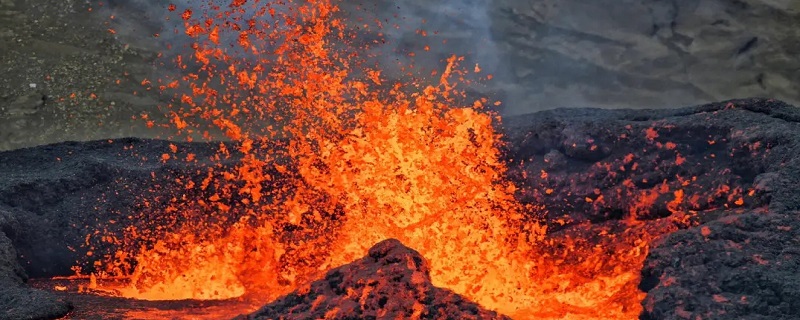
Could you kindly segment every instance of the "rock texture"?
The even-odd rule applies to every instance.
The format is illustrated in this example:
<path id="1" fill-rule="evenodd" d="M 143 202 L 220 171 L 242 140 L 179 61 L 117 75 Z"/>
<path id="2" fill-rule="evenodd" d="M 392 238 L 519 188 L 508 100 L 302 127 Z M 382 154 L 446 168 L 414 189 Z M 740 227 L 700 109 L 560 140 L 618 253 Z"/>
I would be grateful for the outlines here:
<path id="1" fill-rule="evenodd" d="M 494 312 L 485 310 L 475 303 L 467 300 L 448 290 L 432 286 L 428 264 L 419 253 L 402 245 L 398 240 L 390 239 L 379 243 L 372 247 L 364 258 L 328 271 L 324 278 L 313 282 L 307 287 L 276 300 L 242 319 L 315 319 L 324 318 L 347 319 L 395 319 L 399 318 L 448 319 L 509 319 Z"/>
<path id="2" fill-rule="evenodd" d="M 28 279 L 27 274 L 21 265 L 17 252 L 9 236 L 13 238 L 19 232 L 24 232 L 19 229 L 19 224 L 14 221 L 16 217 L 0 204 L 0 319 L 6 320 L 27 319 L 53 319 L 63 317 L 72 309 L 72 304 L 47 292 L 28 288 L 23 285 Z"/>
<path id="3" fill-rule="evenodd" d="M 71 303 L 48 292 L 17 286 L 12 286 L 0 284 L 0 319 L 5 320 L 32 319 L 57 319 L 62 318 L 68 314 L 73 308 Z"/>
<path id="4" fill-rule="evenodd" d="M 703 210 L 768 207 L 770 211 L 781 212 L 800 209 L 800 199 L 795 195 L 800 181 L 800 160 L 795 155 L 800 153 L 800 109 L 782 102 L 768 99 L 730 101 L 674 110 L 629 110 L 561 109 L 505 119 L 511 175 L 524 186 L 520 200 L 546 204 L 553 219 L 564 216 L 573 222 L 594 221 L 621 218 L 628 212 L 635 211 L 640 218 L 649 219 L 667 216 L 674 210 Z M 677 202 L 675 192 L 680 190 L 682 200 Z"/>
<path id="5" fill-rule="evenodd" d="M 152 39 L 153 31 L 144 25 L 130 26 L 138 34 L 137 38 L 124 41 L 110 31 L 119 27 L 111 24 L 111 15 L 99 2 L 70 0 L 54 2 L 43 0 L 26 1 L 4 0 L 0 2 L 0 76 L 0 150 L 10 149 L 68 140 L 86 140 L 152 134 L 158 132 L 146 128 L 143 121 L 133 121 L 132 117 L 145 112 L 159 113 L 157 107 L 164 102 L 157 94 L 144 90 L 140 81 L 152 77 L 156 55 L 154 48 L 138 44 L 140 39 Z"/>
<path id="6" fill-rule="evenodd" d="M 169 142 L 134 139 L 121 139 L 80 143 L 73 142 L 5 152 L 0 152 L 0 227 L 11 225 L 11 233 L 6 233 L 15 245 L 28 275 L 32 277 L 42 277 L 71 274 L 70 267 L 87 253 L 82 240 L 101 222 L 110 219 L 126 220 L 126 215 L 137 212 L 137 197 L 147 194 L 155 197 L 159 191 L 150 192 L 153 182 L 151 174 L 166 178 L 197 170 L 198 166 L 208 164 L 208 159 L 216 150 L 217 145 L 205 144 L 177 144 L 181 149 L 181 154 L 194 153 L 200 161 L 192 164 L 164 164 L 160 159 L 161 155 L 169 150 Z M 167 179 L 163 185 L 164 189 L 179 188 Z M 10 217 L 8 224 L 2 225 L 3 213 Z"/>
<path id="7" fill-rule="evenodd" d="M 693 217 L 699 226 L 675 232 L 652 244 L 642 272 L 640 287 L 645 293 L 643 319 L 792 319 L 800 317 L 797 305 L 798 231 L 800 224 L 800 158 L 800 109 L 776 100 L 752 99 L 730 101 L 674 110 L 632 110 L 564 109 L 506 118 L 505 123 L 511 176 L 523 186 L 519 197 L 522 201 L 545 204 L 553 232 L 569 231 L 571 226 L 589 221 L 598 223 L 628 217 L 633 211 L 642 221 L 671 215 L 673 210 L 697 213 Z"/>
<path id="8" fill-rule="evenodd" d="M 643 276 L 642 287 L 649 292 L 643 303 L 645 311 L 641 319 L 795 319 L 800 317 L 800 279 L 797 275 L 800 265 L 800 211 L 781 213 L 749 213 L 725 217 L 694 228 L 673 233 L 652 249 L 642 272 Z"/>
<path id="9" fill-rule="evenodd" d="M 12 220 L 16 218 L 8 212 L 0 209 L 0 285 L 11 285 L 20 284 L 27 279 L 27 275 L 18 260 L 17 252 L 7 234 L 10 233 L 13 238 L 14 233 L 18 232 L 18 225 Z"/>

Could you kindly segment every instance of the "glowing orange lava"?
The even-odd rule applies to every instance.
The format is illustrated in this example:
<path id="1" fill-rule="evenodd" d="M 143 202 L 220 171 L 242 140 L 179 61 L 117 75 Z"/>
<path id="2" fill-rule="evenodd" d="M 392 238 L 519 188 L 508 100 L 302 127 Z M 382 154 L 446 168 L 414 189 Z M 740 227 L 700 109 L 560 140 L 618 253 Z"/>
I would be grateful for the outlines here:
<path id="1" fill-rule="evenodd" d="M 522 319 L 631 319 L 639 315 L 643 294 L 636 289 L 648 242 L 655 236 L 633 218 L 621 225 L 547 236 L 536 206 L 524 207 L 515 201 L 516 186 L 505 179 L 506 166 L 500 159 L 500 136 L 494 129 L 499 118 L 485 107 L 493 103 L 487 99 L 468 101 L 459 86 L 482 70 L 476 66 L 470 70 L 458 66 L 462 59 L 454 56 L 428 79 L 394 81 L 368 62 L 373 43 L 355 46 L 354 22 L 344 20 L 333 0 L 283 1 L 233 1 L 223 7 L 212 1 L 197 8 L 168 8 L 182 14 L 185 34 L 193 40 L 192 55 L 179 56 L 176 63 L 188 73 L 184 78 L 157 80 L 164 92 L 176 93 L 176 104 L 171 106 L 173 127 L 188 137 L 212 137 L 213 131 L 222 131 L 232 144 L 221 144 L 213 166 L 195 176 L 179 178 L 185 190 L 175 190 L 165 210 L 146 202 L 138 219 L 144 226 L 127 228 L 123 239 L 109 239 L 121 249 L 98 264 L 104 276 L 126 276 L 131 284 L 119 291 L 123 296 L 151 300 L 188 299 L 222 299 L 254 294 L 266 302 L 299 286 L 328 269 L 363 256 L 369 247 L 386 238 L 396 238 L 422 253 L 431 263 L 433 284 L 456 291 L 486 307 Z M 165 161 L 199 161 L 174 146 L 161 157 Z M 641 206 L 647 206 L 653 196 L 643 193 Z M 641 207 L 633 206 L 629 215 L 634 218 Z M 240 158 L 233 167 L 221 163 Z"/>

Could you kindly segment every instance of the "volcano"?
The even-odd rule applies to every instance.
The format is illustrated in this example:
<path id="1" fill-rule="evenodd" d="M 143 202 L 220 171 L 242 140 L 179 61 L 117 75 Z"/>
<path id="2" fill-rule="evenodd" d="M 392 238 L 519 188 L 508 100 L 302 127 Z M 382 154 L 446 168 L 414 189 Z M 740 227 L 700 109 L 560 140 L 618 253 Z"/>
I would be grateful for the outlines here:
<path id="1" fill-rule="evenodd" d="M 790 318 L 796 316 L 796 236 L 798 127 L 798 108 L 772 99 L 735 100 L 673 110 L 552 110 L 514 117 L 501 114 L 508 103 L 486 88 L 497 65 L 482 63 L 480 53 L 457 53 L 424 19 L 410 37 L 397 38 L 407 17 L 376 15 L 378 7 L 334 0 L 282 1 L 178 1 L 155 8 L 166 24 L 152 36 L 163 47 L 153 63 L 159 71 L 136 81 L 137 90 L 158 97 L 158 112 L 137 111 L 131 118 L 145 128 L 165 132 L 162 141 L 134 138 L 62 143 L 0 153 L 0 235 L 4 308 L 9 318 L 150 319 L 286 318 L 482 318 L 555 319 Z M 121 2 L 112 2 L 110 11 L 126 14 Z M 102 97 L 86 90 L 85 95 L 103 104 Z M 429 48 L 440 43 L 447 54 Z M 480 9 L 469 16 L 481 21 Z"/>
<path id="2" fill-rule="evenodd" d="M 800 317 L 797 270 L 800 259 L 797 249 L 800 244 L 797 187 L 800 182 L 800 110 L 772 99 L 745 99 L 671 110 L 625 110 L 569 109 L 547 111 L 504 119 L 502 130 L 505 143 L 502 160 L 509 168 L 505 176 L 517 186 L 512 195 L 525 208 L 522 219 L 546 221 L 546 232 L 533 243 L 540 247 L 530 259 L 529 282 L 518 284 L 539 290 L 530 308 L 518 308 L 513 318 L 584 318 L 632 315 L 645 319 L 775 319 Z M 99 267 L 103 250 L 113 253 L 118 244 L 110 241 L 91 243 L 87 234 L 120 235 L 136 225 L 154 226 L 143 222 L 141 197 L 145 194 L 155 208 L 166 210 L 184 195 L 192 200 L 204 197 L 185 188 L 186 177 L 206 178 L 208 167 L 234 165 L 244 155 L 232 145 L 229 159 L 215 159 L 221 143 L 186 143 L 131 138 L 103 141 L 64 143 L 0 152 L 0 308 L 3 319 L 108 318 L 168 318 L 237 317 L 247 319 L 328 317 L 337 319 L 374 317 L 501 318 L 497 307 L 481 305 L 474 294 L 431 282 L 431 268 L 437 262 L 394 239 L 372 244 L 368 233 L 354 240 L 372 248 L 350 263 L 329 266 L 314 256 L 303 256 L 310 272 L 290 284 L 286 278 L 263 284 L 241 280 L 251 292 L 235 299 L 180 299 L 173 301 L 128 298 L 102 279 L 56 278 L 75 275 L 76 261 L 83 261 L 84 275 Z M 313 238 L 318 236 L 281 224 L 283 236 Z M 199 161 L 164 161 L 164 153 L 179 157 L 191 154 Z M 345 219 L 334 212 L 324 230 L 342 228 L 334 221 Z M 608 302 L 609 309 L 585 306 L 596 301 Z M 144 238 L 139 246 L 153 245 Z M 265 190 L 277 184 L 264 182 Z M 292 169 L 274 176 L 291 175 Z M 272 290 L 273 295 L 253 293 Z M 243 274 L 258 274 L 249 268 Z"/>

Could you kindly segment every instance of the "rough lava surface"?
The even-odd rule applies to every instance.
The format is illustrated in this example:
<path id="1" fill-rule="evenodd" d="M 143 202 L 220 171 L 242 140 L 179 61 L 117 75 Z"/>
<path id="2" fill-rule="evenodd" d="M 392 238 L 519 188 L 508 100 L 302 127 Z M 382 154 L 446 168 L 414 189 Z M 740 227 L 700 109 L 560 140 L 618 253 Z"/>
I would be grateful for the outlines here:
<path id="1" fill-rule="evenodd" d="M 567 232 L 584 222 L 603 224 L 624 218 L 626 212 L 638 210 L 639 219 L 651 220 L 670 215 L 672 210 L 698 212 L 693 216 L 696 226 L 669 234 L 653 243 L 643 268 L 640 289 L 647 291 L 642 319 L 793 319 L 800 317 L 800 280 L 797 276 L 800 253 L 800 215 L 800 109 L 773 99 L 734 100 L 675 110 L 615 110 L 581 109 L 548 111 L 505 119 L 511 173 L 524 189 L 519 196 L 520 200 L 546 204 L 549 221 L 565 221 L 550 226 L 554 233 Z M 676 189 L 682 189 L 687 200 L 670 208 Z M 642 199 L 652 195 L 651 207 L 642 206 Z M 666 185 L 670 192 L 659 193 Z"/>
<path id="2" fill-rule="evenodd" d="M 694 228 L 673 233 L 662 243 L 651 250 L 649 258 L 642 271 L 643 277 L 642 286 L 649 292 L 643 303 L 646 312 L 642 319 L 795 319 L 800 317 L 800 280 L 797 275 L 800 268 L 800 225 L 797 212 L 763 214 L 750 212 L 744 214 L 727 216 Z"/>
<path id="3" fill-rule="evenodd" d="M 23 283 L 29 279 L 19 261 L 16 250 L 8 236 L 9 232 L 13 238 L 18 226 L 13 219 L 12 211 L 0 205 L 0 319 L 51 319 L 63 317 L 74 307 L 70 302 L 58 298 L 50 293 L 25 287 Z"/>
<path id="4" fill-rule="evenodd" d="M 628 110 L 570 109 L 548 111 L 503 119 L 511 178 L 519 184 L 518 200 L 546 205 L 546 217 L 552 222 L 551 233 L 567 232 L 579 226 L 615 223 L 634 210 L 639 220 L 657 220 L 676 211 L 694 212 L 694 226 L 677 231 L 651 243 L 650 253 L 643 266 L 640 287 L 645 293 L 643 319 L 787 319 L 800 317 L 797 271 L 798 266 L 800 157 L 800 109 L 774 99 L 746 99 L 671 110 Z M 156 193 L 178 187 L 170 177 L 190 175 L 205 163 L 162 162 L 160 158 L 171 142 L 130 138 L 105 141 L 73 142 L 0 152 L 0 318 L 56 318 L 68 312 L 70 303 L 24 286 L 25 279 L 70 274 L 73 263 L 85 254 L 83 239 L 100 221 L 120 220 L 138 209 L 136 196 L 147 192 Z M 448 294 L 429 302 L 428 292 L 442 292 L 425 283 L 424 263 L 415 262 L 415 252 L 389 240 L 372 250 L 387 253 L 376 261 L 370 254 L 359 262 L 331 271 L 326 279 L 266 306 L 259 314 L 288 317 L 303 311 L 303 303 L 322 297 L 320 303 L 337 306 L 343 312 L 351 309 L 344 295 L 320 295 L 321 290 L 365 290 L 369 281 L 423 284 L 395 294 L 409 296 L 408 301 L 387 301 L 383 308 L 387 312 L 401 312 L 390 303 L 410 303 L 412 313 L 415 300 L 425 313 L 432 304 L 454 312 L 466 311 L 486 315 L 470 302 Z M 213 155 L 218 144 L 179 144 L 180 152 L 195 153 L 200 160 Z M 389 294 L 389 287 L 375 288 L 373 304 L 380 306 L 380 294 Z M 398 271 L 399 281 L 376 273 L 379 268 Z M 676 202 L 674 192 L 681 188 L 685 201 Z M 391 264 L 395 256 L 415 263 Z M 362 310 L 362 315 L 377 314 L 378 310 Z M 651 206 L 640 206 L 643 198 L 649 199 Z M 365 287 L 357 288 L 360 278 Z"/>
<path id="5" fill-rule="evenodd" d="M 494 312 L 483 309 L 477 304 L 467 300 L 449 290 L 435 287 L 431 282 L 428 262 L 417 252 L 394 239 L 387 239 L 372 247 L 364 258 L 328 271 L 324 278 L 268 304 L 259 310 L 240 319 L 319 319 L 323 318 L 396 319 L 424 318 L 451 319 L 509 319 Z"/>

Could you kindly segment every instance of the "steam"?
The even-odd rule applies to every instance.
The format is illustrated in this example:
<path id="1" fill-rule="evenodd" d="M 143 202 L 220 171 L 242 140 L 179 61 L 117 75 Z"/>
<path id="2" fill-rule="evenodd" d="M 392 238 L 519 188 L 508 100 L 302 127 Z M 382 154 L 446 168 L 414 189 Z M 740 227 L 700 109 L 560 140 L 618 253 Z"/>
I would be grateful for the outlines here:
<path id="1" fill-rule="evenodd" d="M 465 55 L 490 70 L 495 70 L 501 65 L 496 44 L 491 37 L 488 1 L 478 0 L 451 0 L 422 3 L 418 1 L 405 0 L 403 1 L 394 1 L 385 6 L 393 9 L 385 12 L 396 16 L 395 21 L 397 27 L 391 26 L 387 28 L 388 37 L 394 44 L 397 53 L 404 53 L 410 50 L 415 50 L 421 53 L 425 45 L 429 45 L 432 52 L 440 58 L 449 56 L 453 54 Z M 428 34 L 424 37 L 420 37 L 416 31 L 423 30 Z"/>
<path id="2" fill-rule="evenodd" d="M 385 45 L 375 51 L 374 59 L 386 76 L 400 76 L 409 74 L 408 66 L 414 66 L 414 76 L 424 80 L 430 77 L 430 70 L 441 70 L 449 55 L 465 56 L 464 66 L 480 65 L 484 73 L 494 75 L 491 81 L 468 88 L 469 93 L 503 101 L 503 114 L 516 114 L 545 109 L 566 107 L 639 108 L 665 108 L 747 96 L 772 96 L 791 101 L 795 98 L 789 81 L 770 81 L 770 79 L 792 79 L 789 71 L 773 68 L 768 48 L 779 48 L 782 40 L 763 30 L 750 30 L 744 22 L 726 23 L 749 13 L 715 0 L 701 5 L 666 3 L 653 0 L 626 4 L 610 1 L 532 1 L 474 0 L 341 0 L 340 5 L 353 28 L 382 22 L 385 26 L 364 33 L 363 42 L 378 38 L 377 33 L 381 32 Z M 162 73 L 179 72 L 166 60 L 181 52 L 186 52 L 189 38 L 175 29 L 180 26 L 180 14 L 185 8 L 205 5 L 210 1 L 174 0 L 106 0 L 105 13 L 116 17 L 111 23 L 121 41 L 134 47 L 162 53 L 164 63 L 157 72 Z M 229 5 L 231 0 L 209 0 L 221 6 Z M 176 12 L 166 10 L 169 3 L 176 4 Z"/>
<path id="3" fill-rule="evenodd" d="M 386 24 L 382 30 L 386 43 L 378 49 L 377 57 L 382 70 L 390 75 L 408 73 L 408 67 L 413 65 L 415 75 L 423 79 L 430 78 L 431 71 L 437 70 L 441 71 L 446 64 L 446 59 L 453 55 L 465 57 L 464 67 L 479 65 L 484 79 L 491 73 L 493 81 L 475 81 L 466 91 L 472 94 L 471 98 L 486 97 L 495 100 L 505 100 L 507 96 L 502 88 L 502 82 L 509 73 L 508 65 L 504 63 L 497 43 L 493 38 L 491 32 L 492 21 L 489 15 L 491 1 L 481 0 L 459 0 L 425 1 L 408 0 L 390 1 L 383 0 L 369 2 L 345 1 L 344 9 L 354 15 L 350 20 L 359 21 L 379 20 Z"/>

